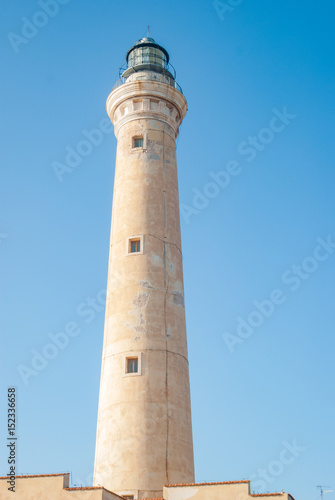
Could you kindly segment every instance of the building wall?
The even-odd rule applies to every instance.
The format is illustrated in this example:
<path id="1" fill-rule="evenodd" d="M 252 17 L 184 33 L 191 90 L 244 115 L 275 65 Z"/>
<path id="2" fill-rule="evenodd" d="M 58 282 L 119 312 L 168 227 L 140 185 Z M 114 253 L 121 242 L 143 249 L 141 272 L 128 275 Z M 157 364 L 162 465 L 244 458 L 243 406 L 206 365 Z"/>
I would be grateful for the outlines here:
<path id="1" fill-rule="evenodd" d="M 195 500 L 293 500 L 289 494 L 285 493 L 278 493 L 254 495 L 250 493 L 250 481 L 242 481 L 240 482 L 212 483 L 197 484 L 180 486 L 164 486 L 163 493 L 164 500 L 186 500 L 190 499 Z"/>
<path id="2" fill-rule="evenodd" d="M 69 488 L 69 474 L 56 474 L 54 475 L 30 476 L 22 476 L 16 477 L 16 489 L 15 493 L 8 491 L 8 484 L 5 477 L 0 477 L 0 500 L 48 500 L 122 500 L 120 496 L 103 488 L 84 487 L 82 488 Z M 190 499 L 195 500 L 294 500 L 292 496 L 284 492 L 280 493 L 250 495 L 250 481 L 236 482 L 214 483 L 209 483 L 167 486 L 162 487 L 163 491 L 163 498 L 153 498 L 150 500 L 186 500 Z"/>
<path id="3" fill-rule="evenodd" d="M 120 500 L 120 497 L 102 488 L 69 488 L 69 474 L 55 474 L 57 475 L 33 476 L 20 476 L 15 478 L 15 492 L 9 491 L 8 488 L 7 478 L 0 477 L 0 499 L 3 500 L 88 500 Z"/>

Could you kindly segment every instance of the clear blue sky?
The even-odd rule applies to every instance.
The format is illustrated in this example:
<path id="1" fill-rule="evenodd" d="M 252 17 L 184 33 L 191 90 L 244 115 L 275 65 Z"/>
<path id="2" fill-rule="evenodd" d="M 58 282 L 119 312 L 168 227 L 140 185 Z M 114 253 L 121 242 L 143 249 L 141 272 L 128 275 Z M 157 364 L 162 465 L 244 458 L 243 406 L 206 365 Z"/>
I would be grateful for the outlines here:
<path id="1" fill-rule="evenodd" d="M 18 473 L 72 472 L 72 484 L 90 484 L 93 466 L 104 314 L 98 295 L 106 286 L 116 140 L 113 133 L 103 132 L 101 143 L 93 146 L 59 182 L 52 165 L 65 162 L 68 148 L 78 148 L 86 133 L 98 128 L 105 117 L 105 103 L 129 47 L 151 27 L 151 36 L 168 50 L 190 108 L 181 129 L 177 145 L 183 247 L 187 324 L 190 364 L 196 481 L 220 481 L 252 478 L 252 489 L 263 492 L 285 489 L 297 499 L 315 500 L 319 497 L 316 485 L 335 487 L 334 449 L 335 252 L 334 173 L 334 25 L 335 7 L 333 2 L 244 0 L 222 1 L 217 11 L 211 1 L 109 1 L 63 0 L 50 14 L 40 15 L 42 1 L 23 0 L 1 1 L 1 34 L 1 194 L 0 249 L 2 264 L 1 285 L 1 436 L 6 436 L 6 387 L 16 385 L 18 393 Z M 81 331 L 69 343 L 24 383 L 17 366 L 31 367 L 32 358 L 73 320 Z M 7 473 L 5 444 L 0 445 L 0 475 Z M 335 493 L 327 493 L 324 498 L 335 499 Z"/>

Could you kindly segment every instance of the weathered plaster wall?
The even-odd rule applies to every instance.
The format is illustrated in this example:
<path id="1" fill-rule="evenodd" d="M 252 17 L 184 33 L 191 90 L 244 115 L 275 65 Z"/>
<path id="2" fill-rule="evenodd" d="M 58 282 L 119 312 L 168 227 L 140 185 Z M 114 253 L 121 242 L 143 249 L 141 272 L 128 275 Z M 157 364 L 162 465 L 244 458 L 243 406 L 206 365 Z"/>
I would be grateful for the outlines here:
<path id="1" fill-rule="evenodd" d="M 15 478 L 15 492 L 8 491 L 8 485 L 6 478 L 0 477 L 0 496 L 1 500 L 80 500 L 120 500 L 120 497 L 102 488 L 69 488 L 69 474 L 56 474 L 54 475 L 30 476 L 20 476 Z"/>
<path id="2" fill-rule="evenodd" d="M 107 109 L 113 123 L 118 141 L 115 177 L 104 339 L 97 435 L 94 483 L 103 485 L 108 489 L 119 493 L 127 491 L 140 498 L 161 496 L 163 483 L 194 482 L 193 450 L 185 314 L 178 190 L 175 141 L 179 126 L 186 112 L 186 101 L 182 94 L 166 83 L 149 81 L 137 81 L 122 85 L 113 92 L 107 102 Z M 124 375 L 125 356 L 139 354 L 142 374 L 129 376 Z M 136 236 L 141 238 L 141 254 L 128 254 L 128 239 Z M 143 148 L 133 148 L 133 137 L 143 137 Z"/>
<path id="3" fill-rule="evenodd" d="M 164 500 L 235 500 L 294 500 L 288 493 L 278 493 L 254 495 L 250 493 L 250 481 L 231 481 L 233 482 L 217 483 L 207 483 L 188 485 L 164 486 L 163 493 Z"/>

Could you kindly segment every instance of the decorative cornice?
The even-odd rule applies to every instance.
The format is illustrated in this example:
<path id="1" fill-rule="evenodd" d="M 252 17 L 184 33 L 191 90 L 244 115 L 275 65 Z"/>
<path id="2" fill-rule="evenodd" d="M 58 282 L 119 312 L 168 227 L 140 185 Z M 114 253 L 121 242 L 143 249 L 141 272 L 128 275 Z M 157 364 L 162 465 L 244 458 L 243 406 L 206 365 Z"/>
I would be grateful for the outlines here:
<path id="1" fill-rule="evenodd" d="M 117 137 L 121 127 L 132 120 L 145 119 L 156 119 L 162 121 L 170 126 L 173 130 L 176 138 L 181 123 L 187 112 L 187 102 L 182 93 L 172 86 L 163 82 L 150 80 L 146 81 L 138 81 L 126 83 L 116 88 L 109 96 L 106 103 L 107 112 L 115 128 L 115 134 Z M 163 106 L 160 105 L 157 109 L 150 109 L 150 99 L 159 101 Z M 135 109 L 133 101 L 141 100 L 143 103 L 141 109 Z M 128 104 L 127 113 L 121 114 L 122 106 Z M 166 105 L 173 108 L 175 112 L 169 113 L 166 112 Z"/>

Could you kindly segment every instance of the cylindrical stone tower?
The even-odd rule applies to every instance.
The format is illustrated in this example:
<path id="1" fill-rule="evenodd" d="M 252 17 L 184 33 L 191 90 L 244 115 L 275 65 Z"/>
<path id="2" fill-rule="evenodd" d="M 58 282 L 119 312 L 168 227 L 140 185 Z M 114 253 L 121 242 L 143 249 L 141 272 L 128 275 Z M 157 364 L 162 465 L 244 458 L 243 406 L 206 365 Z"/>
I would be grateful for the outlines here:
<path id="1" fill-rule="evenodd" d="M 185 319 L 182 258 L 175 140 L 181 123 L 187 111 L 186 100 L 176 82 L 173 68 L 169 64 L 169 54 L 151 38 L 142 38 L 127 52 L 127 68 L 107 99 L 107 112 L 114 126 L 117 139 L 117 149 L 111 233 L 108 282 L 95 460 L 94 483 L 128 498 L 145 498 L 162 496 L 162 485 L 194 482 L 194 471 L 189 376 Z"/>

